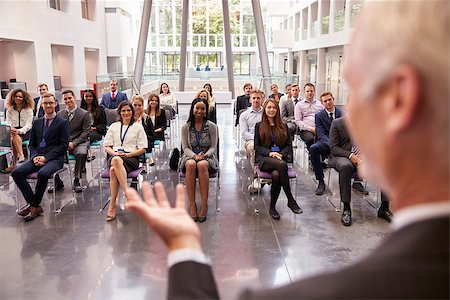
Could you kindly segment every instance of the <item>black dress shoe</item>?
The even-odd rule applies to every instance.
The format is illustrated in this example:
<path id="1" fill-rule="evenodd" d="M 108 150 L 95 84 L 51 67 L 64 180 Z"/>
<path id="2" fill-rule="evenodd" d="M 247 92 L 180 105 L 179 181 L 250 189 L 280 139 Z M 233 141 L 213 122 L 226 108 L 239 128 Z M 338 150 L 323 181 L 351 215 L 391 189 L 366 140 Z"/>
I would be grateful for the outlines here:
<path id="1" fill-rule="evenodd" d="M 390 223 L 391 223 L 393 215 L 391 211 L 387 210 L 378 210 L 377 216 L 379 217 L 377 218 L 381 218 L 385 220 Z"/>
<path id="2" fill-rule="evenodd" d="M 369 193 L 364 187 L 361 182 L 354 182 L 352 186 L 352 188 L 361 193 L 365 195 L 368 195 Z"/>
<path id="3" fill-rule="evenodd" d="M 26 222 L 30 221 L 43 214 L 43 210 L 41 206 L 37 207 L 31 207 L 30 212 L 28 215 L 24 217 L 24 219 Z"/>
<path id="4" fill-rule="evenodd" d="M 30 213 L 31 209 L 30 205 L 26 205 L 26 206 L 22 208 L 22 209 L 17 212 L 18 215 L 24 217 L 28 215 Z"/>
<path id="5" fill-rule="evenodd" d="M 326 187 L 324 181 L 319 181 L 319 183 L 317 189 L 315 190 L 315 194 L 318 195 L 323 195 L 325 191 Z"/>
<path id="6" fill-rule="evenodd" d="M 81 182 L 77 182 L 73 184 L 75 185 L 74 186 L 73 189 L 75 193 L 81 193 L 83 192 L 83 188 L 80 183 Z"/>
<path id="7" fill-rule="evenodd" d="M 293 213 L 297 214 L 301 214 L 303 212 L 301 208 L 298 205 L 296 201 L 291 201 L 293 202 L 288 202 L 288 205 L 287 205 L 291 210 Z"/>
<path id="8" fill-rule="evenodd" d="M 349 210 L 344 210 L 341 218 L 341 221 L 344 226 L 350 226 L 352 224 L 351 211 Z"/>
<path id="9" fill-rule="evenodd" d="M 277 220 L 281 219 L 280 218 L 280 216 L 278 212 L 277 212 L 275 208 L 270 208 L 269 211 L 270 216 L 274 219 Z"/>

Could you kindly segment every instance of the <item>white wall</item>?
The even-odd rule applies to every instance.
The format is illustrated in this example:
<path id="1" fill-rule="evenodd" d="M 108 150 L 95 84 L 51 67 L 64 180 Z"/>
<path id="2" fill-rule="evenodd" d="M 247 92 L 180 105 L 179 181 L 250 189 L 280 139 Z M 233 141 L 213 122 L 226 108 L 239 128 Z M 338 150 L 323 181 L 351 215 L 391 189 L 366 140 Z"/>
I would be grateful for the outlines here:
<path id="1" fill-rule="evenodd" d="M 14 60 L 14 70 L 18 81 L 26 81 L 29 91 L 36 95 L 36 87 L 38 82 L 47 82 L 51 91 L 53 88 L 53 63 L 51 45 L 59 45 L 72 47 L 73 51 L 72 58 L 76 62 L 66 74 L 73 73 L 63 80 L 65 88 L 82 89 L 86 86 L 84 55 L 84 48 L 90 48 L 99 49 L 98 73 L 106 73 L 106 48 L 105 23 L 103 1 L 96 1 L 95 21 L 84 20 L 81 16 L 81 5 L 79 1 L 62 1 L 64 11 L 59 11 L 48 7 L 47 1 L 0 1 L 0 10 L 2 14 L 2 26 L 0 26 L 0 39 L 18 42 L 19 48 L 14 48 L 10 54 L 4 46 L 0 46 L 2 55 L 6 51 L 8 59 L 18 58 L 25 59 L 27 64 Z M 7 75 L 5 71 L 0 71 L 0 80 L 9 80 L 12 73 L 10 67 Z M 22 42 L 34 43 L 34 47 L 25 47 Z"/>

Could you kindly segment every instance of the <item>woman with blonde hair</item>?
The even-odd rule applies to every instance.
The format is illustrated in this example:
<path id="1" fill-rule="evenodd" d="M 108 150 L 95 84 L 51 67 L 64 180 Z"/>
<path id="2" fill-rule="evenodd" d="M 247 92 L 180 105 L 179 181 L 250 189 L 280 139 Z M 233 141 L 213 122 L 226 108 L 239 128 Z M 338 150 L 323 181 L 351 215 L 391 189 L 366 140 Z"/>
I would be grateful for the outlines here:
<path id="1" fill-rule="evenodd" d="M 2 172 L 8 173 L 14 170 L 16 166 L 16 163 L 22 163 L 25 159 L 22 146 L 22 142 L 29 139 L 29 134 L 32 126 L 33 118 L 34 101 L 30 94 L 21 89 L 15 89 L 7 95 L 6 102 L 6 124 L 10 126 L 11 130 L 11 141 L 13 153 L 12 164 Z"/>
<path id="2" fill-rule="evenodd" d="M 208 120 L 216 124 L 217 124 L 217 117 L 215 105 L 213 102 L 209 92 L 207 89 L 200 89 L 202 90 L 198 91 L 195 97 L 196 98 L 200 98 L 206 100 L 208 103 L 208 108 L 209 106 L 208 113 Z"/>
<path id="3" fill-rule="evenodd" d="M 152 122 L 150 118 L 147 114 L 144 109 L 144 98 L 140 95 L 134 95 L 132 98 L 131 103 L 133 107 L 135 112 L 134 117 L 136 122 L 140 123 L 144 128 L 147 137 L 148 145 L 147 150 L 146 148 L 146 153 L 151 153 L 153 148 L 155 138 L 155 134 Z M 152 165 L 155 163 L 151 162 L 150 164 Z"/>

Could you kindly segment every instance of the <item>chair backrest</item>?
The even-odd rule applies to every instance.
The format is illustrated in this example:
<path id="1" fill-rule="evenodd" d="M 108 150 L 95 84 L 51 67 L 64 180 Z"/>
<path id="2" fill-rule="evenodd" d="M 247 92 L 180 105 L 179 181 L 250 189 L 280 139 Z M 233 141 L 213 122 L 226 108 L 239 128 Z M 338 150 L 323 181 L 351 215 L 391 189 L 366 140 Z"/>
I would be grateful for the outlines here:
<path id="1" fill-rule="evenodd" d="M 0 125 L 0 147 L 11 147 L 10 128 L 10 126 L 6 125 Z"/>
<path id="2" fill-rule="evenodd" d="M 115 109 L 111 109 L 105 108 L 105 112 L 107 120 L 107 126 L 109 126 L 117 120 L 117 110 Z"/>

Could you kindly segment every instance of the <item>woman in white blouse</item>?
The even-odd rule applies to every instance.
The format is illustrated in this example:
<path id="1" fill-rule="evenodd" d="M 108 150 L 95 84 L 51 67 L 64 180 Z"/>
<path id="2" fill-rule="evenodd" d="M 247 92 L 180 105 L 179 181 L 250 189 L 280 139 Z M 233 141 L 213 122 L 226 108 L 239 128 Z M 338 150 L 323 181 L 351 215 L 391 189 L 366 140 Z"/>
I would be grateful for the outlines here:
<path id="1" fill-rule="evenodd" d="M 25 91 L 21 89 L 15 89 L 7 95 L 6 104 L 6 124 L 11 127 L 11 142 L 13 153 L 12 164 L 2 172 L 8 173 L 14 170 L 16 166 L 16 163 L 22 163 L 25 159 L 22 146 L 23 140 L 29 140 L 29 133 L 32 126 L 34 102 L 33 98 Z"/>
<path id="2" fill-rule="evenodd" d="M 139 161 L 138 157 L 145 152 L 148 144 L 145 130 L 139 122 L 135 122 L 134 115 L 134 110 L 131 104 L 127 101 L 121 101 L 117 109 L 119 120 L 110 126 L 105 136 L 104 143 L 108 157 L 108 166 L 110 169 L 110 203 L 107 216 L 105 221 L 113 221 L 116 217 L 116 202 L 119 189 L 119 185 L 124 191 L 127 187 L 127 174 L 139 168 Z"/>
<path id="3" fill-rule="evenodd" d="M 177 108 L 177 101 L 175 95 L 171 93 L 169 87 L 167 83 L 162 83 L 160 87 L 160 93 L 159 97 L 160 101 L 160 104 L 164 106 L 166 105 L 170 105 L 172 109 L 172 116 L 175 116 Z"/>

